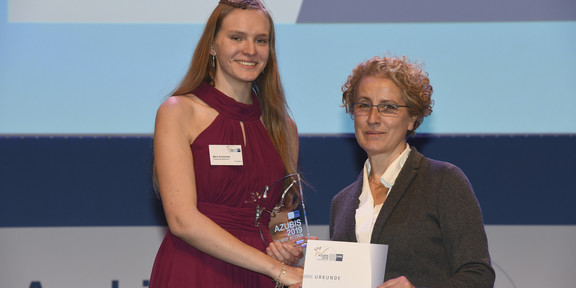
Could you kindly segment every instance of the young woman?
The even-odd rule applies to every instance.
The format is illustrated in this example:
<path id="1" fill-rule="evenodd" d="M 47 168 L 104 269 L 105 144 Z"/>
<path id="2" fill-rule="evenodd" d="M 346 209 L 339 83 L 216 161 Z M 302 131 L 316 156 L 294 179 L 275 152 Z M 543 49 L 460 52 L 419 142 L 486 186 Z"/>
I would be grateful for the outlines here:
<path id="1" fill-rule="evenodd" d="M 286 265 L 281 261 L 290 262 L 301 255 L 301 250 L 271 245 L 273 252 L 285 252 L 284 256 L 272 257 L 266 254 L 266 244 L 261 240 L 263 236 L 268 243 L 272 241 L 268 229 L 262 229 L 262 235 L 255 223 L 256 204 L 271 210 L 279 199 L 279 191 L 271 191 L 267 198 L 251 201 L 251 195 L 284 176 L 297 170 L 298 140 L 296 125 L 288 115 L 276 60 L 274 24 L 268 12 L 258 0 L 230 1 L 221 0 L 212 13 L 196 48 L 189 71 L 178 88 L 158 109 L 154 137 L 155 174 L 169 229 L 157 254 L 150 281 L 150 288 L 183 287 L 271 287 L 296 284 L 302 281 L 302 269 Z M 267 227 L 271 216 L 265 212 L 259 220 L 262 227 Z"/>

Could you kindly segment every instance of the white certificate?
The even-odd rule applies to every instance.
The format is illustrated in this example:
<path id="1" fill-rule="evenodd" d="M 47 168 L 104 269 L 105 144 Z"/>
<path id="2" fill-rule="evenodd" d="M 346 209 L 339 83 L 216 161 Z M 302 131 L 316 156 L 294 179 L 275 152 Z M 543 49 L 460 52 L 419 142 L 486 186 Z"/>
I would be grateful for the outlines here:
<path id="1" fill-rule="evenodd" d="M 303 288 L 323 288 L 327 287 L 336 288 L 348 288 L 352 287 L 367 288 L 373 288 L 383 283 L 388 249 L 388 245 L 370 244 L 351 242 L 328 241 L 316 240 L 308 240 L 305 256 L 304 269 Z"/>

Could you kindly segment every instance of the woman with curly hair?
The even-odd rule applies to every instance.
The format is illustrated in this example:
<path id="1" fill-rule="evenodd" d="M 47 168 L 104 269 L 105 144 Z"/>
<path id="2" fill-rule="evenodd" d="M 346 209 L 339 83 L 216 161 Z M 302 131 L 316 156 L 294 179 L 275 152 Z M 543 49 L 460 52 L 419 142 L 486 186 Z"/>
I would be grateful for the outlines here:
<path id="1" fill-rule="evenodd" d="M 378 287 L 493 287 L 495 276 L 491 264 L 481 211 L 473 190 L 465 174 L 457 167 L 449 163 L 426 158 L 413 147 L 407 144 L 407 137 L 413 135 L 425 117 L 432 112 L 432 88 L 427 74 L 419 64 L 413 63 L 404 57 L 375 57 L 356 66 L 343 87 L 342 101 L 344 106 L 353 119 L 357 142 L 366 151 L 368 158 L 357 180 L 337 194 L 332 201 L 330 224 L 330 240 L 389 245 L 384 283 Z"/>

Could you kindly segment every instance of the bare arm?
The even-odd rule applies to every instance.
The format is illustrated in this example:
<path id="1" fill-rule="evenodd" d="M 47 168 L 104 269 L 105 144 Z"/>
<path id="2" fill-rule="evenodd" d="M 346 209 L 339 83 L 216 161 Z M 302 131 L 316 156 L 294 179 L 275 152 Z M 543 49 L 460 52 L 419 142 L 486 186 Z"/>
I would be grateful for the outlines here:
<path id="1" fill-rule="evenodd" d="M 154 145 L 155 163 L 160 192 L 168 226 L 173 234 L 190 245 L 214 257 L 235 265 L 266 275 L 274 279 L 278 276 L 283 264 L 239 240 L 197 210 L 197 196 L 193 160 L 190 145 L 199 133 L 206 128 L 215 117 L 215 112 L 200 103 L 199 100 L 185 97 L 170 97 L 158 110 L 154 138 Z M 282 277 L 283 283 L 289 285 L 301 281 L 302 277 L 301 269 L 286 267 L 288 274 Z"/>

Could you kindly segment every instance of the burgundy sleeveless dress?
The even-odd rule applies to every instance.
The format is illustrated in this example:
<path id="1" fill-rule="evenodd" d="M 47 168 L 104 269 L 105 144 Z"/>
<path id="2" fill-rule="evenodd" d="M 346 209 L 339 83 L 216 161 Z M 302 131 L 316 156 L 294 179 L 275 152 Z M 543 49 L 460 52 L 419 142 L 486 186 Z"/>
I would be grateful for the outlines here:
<path id="1" fill-rule="evenodd" d="M 266 185 L 270 185 L 285 175 L 285 168 L 278 152 L 273 145 L 266 129 L 260 120 L 261 113 L 258 99 L 253 94 L 253 104 L 249 105 L 238 102 L 206 83 L 192 92 L 220 114 L 197 138 L 191 146 L 193 152 L 199 211 L 204 214 L 240 240 L 264 252 L 266 247 L 261 238 L 259 230 L 255 225 L 255 216 L 256 204 L 250 201 L 252 192 L 260 191 Z M 221 261 L 194 248 L 173 235 L 168 231 L 157 254 L 152 271 L 149 287 L 153 288 L 220 287 L 275 287 L 272 278 Z M 243 166 L 214 166 L 210 165 L 209 145 L 242 145 Z M 267 229 L 270 215 L 265 212 L 261 221 L 263 235 L 268 243 L 272 241 Z M 278 200 L 280 191 L 276 190 L 263 202 L 270 210 Z M 244 125 L 245 137 L 240 125 L 241 121 Z"/>

